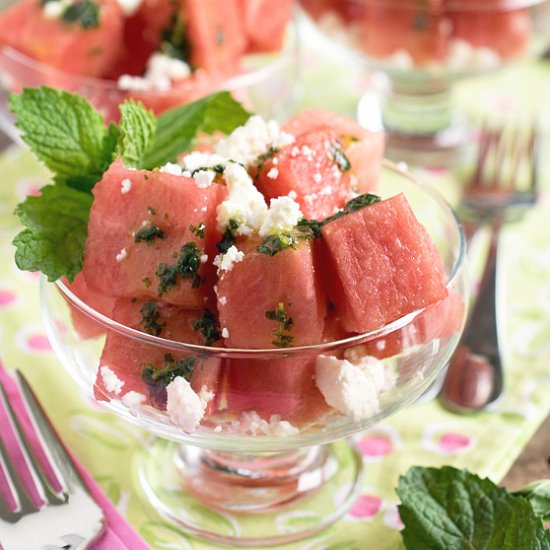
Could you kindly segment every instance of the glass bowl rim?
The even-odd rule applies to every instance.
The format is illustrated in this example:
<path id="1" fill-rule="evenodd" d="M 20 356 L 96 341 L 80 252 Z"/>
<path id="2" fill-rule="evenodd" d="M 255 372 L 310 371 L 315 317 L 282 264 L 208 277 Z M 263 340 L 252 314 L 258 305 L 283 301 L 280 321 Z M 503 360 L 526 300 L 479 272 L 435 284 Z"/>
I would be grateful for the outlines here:
<path id="1" fill-rule="evenodd" d="M 66 299 L 74 306 L 83 313 L 108 329 L 140 342 L 177 351 L 192 353 L 198 353 L 202 356 L 215 356 L 225 358 L 245 358 L 252 359 L 267 356 L 285 357 L 312 354 L 317 354 L 345 346 L 357 345 L 385 335 L 408 324 L 427 308 L 421 308 L 409 313 L 373 330 L 358 334 L 344 339 L 315 344 L 283 348 L 256 349 L 244 348 L 223 348 L 192 344 L 171 340 L 148 334 L 126 326 L 100 313 L 88 305 L 71 291 L 62 280 L 58 280 L 54 283 Z M 459 249 L 457 257 L 446 284 L 447 289 L 452 286 L 465 262 L 466 243 L 461 224 L 456 213 L 438 191 L 418 176 L 412 174 L 391 161 L 384 159 L 381 167 L 408 179 L 410 183 L 420 187 L 432 197 L 454 222 L 458 233 Z"/>
<path id="2" fill-rule="evenodd" d="M 46 74 L 66 80 L 71 81 L 78 86 L 102 91 L 106 93 L 118 93 L 125 96 L 140 98 L 153 96 L 159 98 L 181 97 L 181 91 L 176 88 L 165 91 L 139 91 L 127 90 L 118 88 L 118 80 L 82 75 L 65 71 L 36 60 L 17 49 L 7 45 L 0 45 L 0 60 L 3 58 L 8 59 L 26 70 Z M 291 19 L 288 26 L 290 36 L 279 52 L 267 52 L 268 61 L 254 68 L 244 70 L 221 81 L 216 87 L 217 89 L 231 91 L 242 89 L 267 80 L 275 73 L 297 62 L 299 55 L 300 42 L 297 35 L 298 29 L 296 23 Z M 7 4 L 4 0 L 0 0 L 0 10 Z M 250 57 L 263 54 L 251 53 Z M 209 74 L 202 69 L 198 72 Z"/>

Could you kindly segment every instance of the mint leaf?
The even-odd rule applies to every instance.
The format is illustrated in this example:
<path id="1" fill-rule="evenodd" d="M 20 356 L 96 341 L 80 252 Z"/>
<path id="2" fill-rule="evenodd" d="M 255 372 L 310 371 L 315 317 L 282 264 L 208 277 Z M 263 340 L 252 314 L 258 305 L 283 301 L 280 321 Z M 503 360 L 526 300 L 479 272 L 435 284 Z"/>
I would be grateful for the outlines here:
<path id="1" fill-rule="evenodd" d="M 102 116 L 81 95 L 55 90 L 44 86 L 39 88 L 25 88 L 20 95 L 10 94 L 9 105 L 17 117 L 16 125 L 23 133 L 22 138 L 30 147 L 33 152 L 56 176 L 56 180 L 82 190 L 90 190 L 96 182 L 100 180 L 106 163 L 112 161 L 112 151 L 106 151 L 105 144 L 108 133 Z"/>
<path id="2" fill-rule="evenodd" d="M 42 188 L 40 196 L 28 198 L 16 207 L 16 213 L 26 228 L 17 235 L 13 242 L 16 248 L 15 260 L 18 267 L 23 270 L 34 271 L 42 271 L 51 282 L 65 275 L 71 282 L 82 268 L 83 253 L 86 239 L 89 214 L 93 199 L 92 195 L 66 186 L 58 184 Z"/>
<path id="3" fill-rule="evenodd" d="M 522 497 L 528 500 L 531 504 L 536 515 L 541 517 L 545 520 L 550 520 L 550 479 L 535 481 L 524 488 L 511 494 Z"/>
<path id="4" fill-rule="evenodd" d="M 151 147 L 155 134 L 157 124 L 157 120 L 153 112 L 145 108 L 142 104 L 130 99 L 119 106 L 121 117 L 119 124 L 119 134 L 115 154 L 122 159 L 126 166 L 131 167 L 141 167 L 144 155 Z"/>
<path id="5" fill-rule="evenodd" d="M 189 104 L 167 111 L 159 116 L 157 129 L 154 141 L 148 153 L 143 160 L 142 168 L 151 169 L 176 160 L 177 156 L 190 148 L 196 135 L 200 132 L 211 134 L 215 132 L 229 133 L 246 122 L 251 115 L 227 92 L 219 92 Z"/>
<path id="6" fill-rule="evenodd" d="M 409 550 L 517 550 L 521 549 L 540 550 L 550 550 L 550 532 L 544 530 L 542 522 L 534 513 L 528 501 L 523 498 L 513 496 L 487 479 L 481 479 L 472 473 L 446 466 L 440 469 L 415 467 L 411 468 L 406 476 L 400 478 L 397 491 L 402 503 L 398 509 L 406 528 L 402 531 L 405 547 Z"/>

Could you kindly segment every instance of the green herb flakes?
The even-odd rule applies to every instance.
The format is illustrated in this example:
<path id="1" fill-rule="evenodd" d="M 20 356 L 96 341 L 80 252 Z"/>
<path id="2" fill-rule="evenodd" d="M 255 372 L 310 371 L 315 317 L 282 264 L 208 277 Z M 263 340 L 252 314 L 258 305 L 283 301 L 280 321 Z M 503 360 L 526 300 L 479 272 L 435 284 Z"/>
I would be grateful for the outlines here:
<path id="1" fill-rule="evenodd" d="M 192 288 L 196 288 L 201 284 L 202 280 L 198 272 L 201 262 L 200 258 L 202 254 L 201 250 L 194 242 L 190 241 L 181 247 L 178 258 L 175 264 L 160 264 L 155 274 L 159 277 L 158 295 L 161 296 L 177 285 L 179 278 L 186 279 L 190 279 L 192 283 Z"/>
<path id="2" fill-rule="evenodd" d="M 153 301 L 151 302 L 147 302 L 141 307 L 140 312 L 142 316 L 141 324 L 145 332 L 154 336 L 160 336 L 161 333 L 166 324 L 165 322 L 162 322 L 162 318 L 158 304 Z"/>
<path id="3" fill-rule="evenodd" d="M 137 231 L 134 237 L 134 241 L 137 243 L 144 241 L 149 245 L 151 244 L 154 239 L 165 239 L 165 233 L 156 225 L 149 225 L 151 226 L 146 226 Z"/>
<path id="4" fill-rule="evenodd" d="M 266 311 L 265 315 L 267 319 L 278 322 L 277 328 L 273 329 L 274 340 L 271 343 L 277 347 L 284 348 L 290 347 L 293 342 L 293 337 L 288 333 L 292 330 L 293 324 L 293 319 L 287 315 L 284 302 L 279 302 L 275 310 Z"/>
<path id="5" fill-rule="evenodd" d="M 334 161 L 334 162 L 342 172 L 348 172 L 351 168 L 351 164 L 349 160 L 342 150 L 342 149 L 335 145 L 333 145 L 330 150 L 330 154 Z"/>
<path id="6" fill-rule="evenodd" d="M 261 254 L 268 255 L 272 257 L 276 255 L 279 252 L 289 248 L 295 249 L 298 239 L 293 235 L 289 233 L 280 233 L 278 234 L 270 235 L 264 240 L 262 244 L 257 247 L 257 251 Z"/>
<path id="7" fill-rule="evenodd" d="M 209 346 L 221 339 L 220 325 L 215 315 L 209 310 L 205 309 L 202 316 L 193 321 L 193 327 L 196 332 L 201 332 L 205 340 L 205 345 Z"/>
<path id="8" fill-rule="evenodd" d="M 235 238 L 230 228 L 228 228 L 224 233 L 221 240 L 216 244 L 216 248 L 220 253 L 224 254 L 228 251 L 231 246 L 235 245 Z"/>
<path id="9" fill-rule="evenodd" d="M 191 225 L 189 226 L 189 230 L 199 238 L 203 239 L 205 235 L 205 233 L 206 225 L 202 222 L 197 226 Z"/>
<path id="10" fill-rule="evenodd" d="M 99 27 L 100 22 L 99 17 L 100 5 L 90 0 L 81 0 L 73 4 L 68 5 L 62 13 L 61 18 L 64 22 L 71 23 L 78 23 L 82 29 L 90 29 Z"/>

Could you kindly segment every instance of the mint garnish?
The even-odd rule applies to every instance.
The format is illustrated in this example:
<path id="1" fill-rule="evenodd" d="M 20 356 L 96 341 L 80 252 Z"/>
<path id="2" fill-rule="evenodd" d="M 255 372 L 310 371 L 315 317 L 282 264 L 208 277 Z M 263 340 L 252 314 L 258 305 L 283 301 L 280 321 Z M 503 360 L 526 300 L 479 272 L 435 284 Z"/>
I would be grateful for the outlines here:
<path id="1" fill-rule="evenodd" d="M 165 112 L 157 118 L 140 103 L 129 100 L 120 105 L 121 119 L 119 125 L 112 123 L 107 127 L 101 114 L 80 95 L 43 86 L 39 88 L 27 88 L 20 94 L 11 94 L 8 104 L 17 117 L 16 125 L 22 131 L 22 138 L 36 156 L 53 174 L 54 185 L 45 187 L 41 196 L 29 198 L 17 207 L 16 211 L 26 228 L 12 241 L 16 247 L 16 263 L 20 269 L 43 272 L 51 281 L 65 276 L 71 282 L 81 269 L 87 233 L 88 218 L 93 199 L 91 191 L 115 158 L 119 156 L 128 167 L 152 169 L 171 161 L 191 147 L 198 133 L 230 132 L 247 120 L 250 115 L 226 92 L 219 92 L 193 103 Z"/>
<path id="2" fill-rule="evenodd" d="M 402 503 L 399 507 L 400 516 L 404 523 L 403 538 L 407 550 L 517 550 L 521 549 L 550 550 L 550 532 L 544 530 L 541 519 L 536 516 L 528 500 L 512 495 L 492 482 L 465 471 L 446 466 L 441 469 L 414 467 L 404 476 L 400 478 L 397 491 Z"/>

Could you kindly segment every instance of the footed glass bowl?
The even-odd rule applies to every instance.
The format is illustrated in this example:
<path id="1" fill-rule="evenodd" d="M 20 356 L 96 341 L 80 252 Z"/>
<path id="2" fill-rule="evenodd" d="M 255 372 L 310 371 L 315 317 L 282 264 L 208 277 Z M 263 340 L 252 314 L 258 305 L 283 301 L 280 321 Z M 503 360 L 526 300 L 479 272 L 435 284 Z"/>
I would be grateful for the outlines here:
<path id="1" fill-rule="evenodd" d="M 229 77 L 213 76 L 202 69 L 198 71 L 193 79 L 184 79 L 167 91 L 141 91 L 120 89 L 119 81 L 85 76 L 64 71 L 35 60 L 11 47 L 0 44 L 0 128 L 14 140 L 18 139 L 18 132 L 14 125 L 15 118 L 6 106 L 10 92 L 19 92 L 25 87 L 36 87 L 42 85 L 79 93 L 86 97 L 105 117 L 107 121 L 119 119 L 118 107 L 125 99 L 134 98 L 157 113 L 194 101 L 220 90 L 227 90 L 250 111 L 261 115 L 265 118 L 286 119 L 291 113 L 300 91 L 300 66 L 299 43 L 296 27 L 292 21 L 288 24 L 282 49 L 276 52 L 247 54 L 241 58 L 241 71 Z M 13 4 L 15 0 L 0 0 L 0 12 Z"/>
<path id="2" fill-rule="evenodd" d="M 475 76 L 499 69 L 512 62 L 539 57 L 550 45 L 550 1 L 544 0 L 299 0 L 303 13 L 303 23 L 320 39 L 324 39 L 336 54 L 376 72 L 373 82 L 374 88 L 363 96 L 358 107 L 358 119 L 365 126 L 377 130 L 381 123 L 388 133 L 388 153 L 391 157 L 420 165 L 447 165 L 459 146 L 467 140 L 467 127 L 452 108 L 452 86 L 458 79 Z"/>
<path id="3" fill-rule="evenodd" d="M 463 233 L 452 210 L 434 190 L 386 161 L 383 168 L 378 193 L 384 198 L 403 192 L 439 249 L 446 269 L 448 298 L 429 307 L 413 312 L 371 332 L 309 346 L 265 350 L 211 348 L 170 341 L 128 328 L 97 312 L 72 293 L 63 282 L 48 283 L 43 279 L 41 293 L 43 313 L 51 344 L 73 378 L 105 407 L 159 437 L 135 456 L 134 468 L 136 485 L 149 505 L 190 533 L 236 547 L 280 544 L 297 540 L 321 531 L 347 512 L 362 486 L 362 461 L 351 443 L 337 441 L 364 430 L 415 401 L 430 385 L 452 356 L 463 328 L 467 299 Z M 188 402 L 188 418 L 184 421 L 165 409 L 166 397 L 149 375 L 143 375 L 148 363 L 156 359 L 192 369 L 188 379 L 197 393 L 211 392 L 195 422 L 188 419 L 198 407 Z M 102 370 L 108 365 L 125 381 L 121 389 Z M 133 391 L 148 391 L 153 404 L 143 404 Z M 348 381 L 345 385 L 338 378 L 338 372 Z M 194 513 L 207 507 L 211 513 Z"/>

